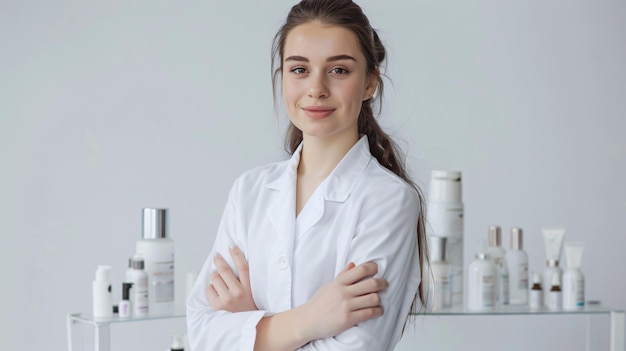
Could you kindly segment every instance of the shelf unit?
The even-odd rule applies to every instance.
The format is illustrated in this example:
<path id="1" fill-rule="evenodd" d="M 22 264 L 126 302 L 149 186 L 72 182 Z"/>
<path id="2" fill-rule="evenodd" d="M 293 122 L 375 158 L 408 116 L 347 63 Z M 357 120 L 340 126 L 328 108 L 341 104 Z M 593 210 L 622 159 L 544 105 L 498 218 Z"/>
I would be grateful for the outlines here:
<path id="1" fill-rule="evenodd" d="M 608 316 L 610 323 L 610 351 L 626 351 L 625 333 L 626 323 L 626 316 L 624 311 L 609 308 L 599 305 L 589 305 L 583 309 L 570 311 L 563 310 L 555 311 L 544 309 L 531 309 L 527 307 L 521 307 L 509 306 L 495 310 L 487 311 L 471 311 L 464 308 L 456 308 L 426 312 L 425 316 L 487 316 L 522 315 L 586 315 L 590 317 L 597 316 Z M 117 316 L 110 318 L 100 319 L 94 318 L 90 314 L 80 313 L 67 314 L 67 326 L 69 351 L 79 351 L 74 348 L 77 342 L 75 328 L 80 324 L 88 324 L 93 326 L 95 334 L 94 351 L 110 351 L 110 325 L 121 323 L 133 323 L 154 320 L 185 318 L 185 311 L 178 312 L 166 315 L 151 315 L 143 317 L 133 317 L 126 319 L 122 319 Z M 589 322 L 588 330 L 594 326 Z M 590 344 L 587 349 L 592 349 Z"/>

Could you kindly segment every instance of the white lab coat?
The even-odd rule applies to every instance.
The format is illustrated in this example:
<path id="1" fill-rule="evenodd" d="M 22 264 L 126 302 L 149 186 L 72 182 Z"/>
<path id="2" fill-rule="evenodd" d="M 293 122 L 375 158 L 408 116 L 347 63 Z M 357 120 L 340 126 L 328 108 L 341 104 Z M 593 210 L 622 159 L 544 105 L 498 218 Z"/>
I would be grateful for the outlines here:
<path id="1" fill-rule="evenodd" d="M 262 317 L 294 308 L 308 301 L 321 286 L 331 281 L 351 262 L 359 264 L 369 261 L 376 261 L 380 270 L 376 276 L 388 279 L 389 287 L 380 294 L 385 315 L 361 323 L 332 338 L 315 340 L 303 346 L 300 350 L 367 351 L 392 350 L 400 338 L 402 329 L 420 280 L 416 232 L 419 209 L 418 195 L 407 183 L 385 168 L 370 154 L 367 137 L 363 136 L 351 149 L 328 177 L 320 184 L 296 219 L 295 206 L 296 172 L 300 157 L 301 145 L 289 160 L 275 163 L 246 172 L 236 180 L 229 195 L 213 248 L 198 276 L 187 303 L 188 340 L 193 351 L 237 350 L 253 351 L 257 324 Z M 252 293 L 259 311 L 234 313 L 213 310 L 205 294 L 210 272 L 215 269 L 213 258 L 218 251 L 237 272 L 229 253 L 229 245 L 235 244 L 243 251 L 249 263 Z"/>

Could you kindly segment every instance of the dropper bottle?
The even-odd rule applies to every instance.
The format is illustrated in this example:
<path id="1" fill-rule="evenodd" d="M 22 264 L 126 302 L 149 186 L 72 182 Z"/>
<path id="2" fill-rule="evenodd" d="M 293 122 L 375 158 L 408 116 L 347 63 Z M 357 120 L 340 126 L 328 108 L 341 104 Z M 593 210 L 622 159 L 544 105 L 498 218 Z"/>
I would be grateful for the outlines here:
<path id="1" fill-rule="evenodd" d="M 533 280 L 533 284 L 530 290 L 529 295 L 529 307 L 532 309 L 538 309 L 543 307 L 544 293 L 542 287 L 542 280 L 540 275 L 536 272 L 532 272 Z"/>
<path id="2" fill-rule="evenodd" d="M 552 276 L 552 285 L 550 290 L 548 293 L 548 298 L 547 305 L 548 309 L 553 310 L 560 310 L 562 306 L 562 293 L 560 283 L 560 277 L 556 274 Z"/>

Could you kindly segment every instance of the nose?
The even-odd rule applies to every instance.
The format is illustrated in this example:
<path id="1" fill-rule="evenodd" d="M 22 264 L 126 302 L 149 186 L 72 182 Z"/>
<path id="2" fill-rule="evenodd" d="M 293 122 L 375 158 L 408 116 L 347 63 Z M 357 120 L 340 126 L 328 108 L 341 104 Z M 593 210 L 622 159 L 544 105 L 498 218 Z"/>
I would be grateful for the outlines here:
<path id="1" fill-rule="evenodd" d="M 322 73 L 318 73 L 310 76 L 310 85 L 308 91 L 308 97 L 315 99 L 324 98 L 328 97 L 329 93 L 328 86 L 327 87 L 326 77 Z"/>

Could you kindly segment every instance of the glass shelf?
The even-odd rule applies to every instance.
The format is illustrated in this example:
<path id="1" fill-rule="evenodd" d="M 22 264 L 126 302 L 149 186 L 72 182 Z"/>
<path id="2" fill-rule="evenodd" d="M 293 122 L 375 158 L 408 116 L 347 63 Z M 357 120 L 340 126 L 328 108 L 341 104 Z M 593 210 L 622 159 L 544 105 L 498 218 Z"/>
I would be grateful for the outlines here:
<path id="1" fill-rule="evenodd" d="M 177 311 L 170 314 L 158 314 L 154 315 L 152 314 L 144 316 L 132 316 L 128 318 L 122 318 L 117 315 L 109 318 L 94 318 L 91 313 L 73 313 L 67 316 L 71 319 L 76 322 L 80 322 L 95 325 L 100 325 L 120 323 L 138 322 L 143 321 L 158 320 L 180 318 L 185 318 L 186 315 L 184 311 Z"/>
<path id="2" fill-rule="evenodd" d="M 431 315 L 450 316 L 493 315 L 566 315 L 579 314 L 583 315 L 596 314 L 609 314 L 612 312 L 624 313 L 625 312 L 613 309 L 597 304 L 589 304 L 583 308 L 574 310 L 550 310 L 546 308 L 532 309 L 526 306 L 516 306 L 510 305 L 491 310 L 482 310 L 478 311 L 474 310 L 470 310 L 464 307 L 455 307 L 447 309 L 443 309 L 434 311 L 420 312 L 416 315 Z"/>

